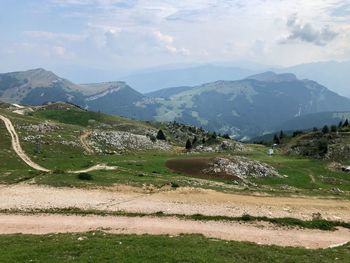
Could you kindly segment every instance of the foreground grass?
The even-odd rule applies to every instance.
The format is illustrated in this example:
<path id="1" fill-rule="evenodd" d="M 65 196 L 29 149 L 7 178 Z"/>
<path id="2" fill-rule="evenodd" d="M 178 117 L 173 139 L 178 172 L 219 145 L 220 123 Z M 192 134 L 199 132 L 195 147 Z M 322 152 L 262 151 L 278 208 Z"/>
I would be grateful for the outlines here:
<path id="1" fill-rule="evenodd" d="M 301 248 L 285 248 L 274 246 L 263 246 L 245 242 L 225 241 L 206 238 L 200 235 L 183 235 L 172 237 L 168 236 L 132 235 L 116 235 L 97 232 L 91 233 L 45 235 L 41 236 L 31 235 L 0 235 L 0 262 L 130 262 L 135 263 L 140 262 L 144 263 L 149 262 L 264 262 L 350 262 L 350 244 L 341 247 L 330 249 L 309 250 Z"/>
<path id="2" fill-rule="evenodd" d="M 323 219 L 303 220 L 289 217 L 279 218 L 272 218 L 264 216 L 254 216 L 247 214 L 238 217 L 222 216 L 214 216 L 198 214 L 189 215 L 181 214 L 167 214 L 161 211 L 153 213 L 132 212 L 120 211 L 110 211 L 90 209 L 91 210 L 85 210 L 73 207 L 71 208 L 61 208 L 39 209 L 26 210 L 14 209 L 6 209 L 0 210 L 0 214 L 30 214 L 28 215 L 37 214 L 52 214 L 75 215 L 85 216 L 89 215 L 104 216 L 116 216 L 139 217 L 157 217 L 168 218 L 173 217 L 186 220 L 207 221 L 246 222 L 265 222 L 273 224 L 277 226 L 290 227 L 295 227 L 309 229 L 316 229 L 328 231 L 334 231 L 338 227 L 342 227 L 350 229 L 350 224 L 342 221 L 332 221 Z"/>

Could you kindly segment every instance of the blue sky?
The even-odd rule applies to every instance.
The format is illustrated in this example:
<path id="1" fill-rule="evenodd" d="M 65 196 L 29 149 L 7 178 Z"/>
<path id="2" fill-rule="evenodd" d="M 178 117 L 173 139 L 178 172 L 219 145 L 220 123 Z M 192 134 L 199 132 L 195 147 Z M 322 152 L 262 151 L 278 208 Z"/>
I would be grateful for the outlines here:
<path id="1" fill-rule="evenodd" d="M 126 70 L 181 63 L 185 64 L 240 61 L 250 61 L 263 64 L 285 66 L 304 63 L 328 60 L 350 60 L 350 1 L 330 0 L 294 0 L 190 0 L 186 1 L 160 0 L 6 0 L 0 0 L 0 23 L 1 35 L 0 40 L 1 72 L 41 67 L 57 70 L 76 68 L 115 71 L 121 73 Z"/>

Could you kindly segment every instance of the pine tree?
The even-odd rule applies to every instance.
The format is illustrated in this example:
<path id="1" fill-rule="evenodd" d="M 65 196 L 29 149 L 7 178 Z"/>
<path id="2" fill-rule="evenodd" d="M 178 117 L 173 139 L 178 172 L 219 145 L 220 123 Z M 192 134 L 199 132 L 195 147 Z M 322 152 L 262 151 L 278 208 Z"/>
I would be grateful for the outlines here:
<path id="1" fill-rule="evenodd" d="M 332 133 L 333 131 L 333 133 L 337 132 L 337 126 L 336 125 L 332 125 L 330 129 Z"/>
<path id="2" fill-rule="evenodd" d="M 283 131 L 281 129 L 280 133 L 279 138 L 282 139 L 286 136 L 285 135 Z"/>
<path id="3" fill-rule="evenodd" d="M 329 128 L 326 124 L 322 129 L 322 133 L 325 134 L 329 133 Z"/>
<path id="4" fill-rule="evenodd" d="M 156 137 L 158 140 L 166 140 L 166 138 L 162 130 L 159 130 Z"/>
<path id="5" fill-rule="evenodd" d="M 192 144 L 190 140 L 188 139 L 187 139 L 185 147 L 188 151 L 189 150 L 192 148 Z"/>
<path id="6" fill-rule="evenodd" d="M 343 125 L 343 121 L 340 121 L 338 125 L 338 128 L 341 128 Z"/>
<path id="7" fill-rule="evenodd" d="M 276 134 L 275 134 L 273 139 L 274 143 L 279 144 L 280 144 L 280 139 L 278 135 Z"/>
<path id="8" fill-rule="evenodd" d="M 343 125 L 343 127 L 348 127 L 349 126 L 349 122 L 348 119 L 346 119 Z"/>
<path id="9" fill-rule="evenodd" d="M 197 142 L 197 137 L 195 135 L 192 142 L 192 145 L 195 145 Z"/>

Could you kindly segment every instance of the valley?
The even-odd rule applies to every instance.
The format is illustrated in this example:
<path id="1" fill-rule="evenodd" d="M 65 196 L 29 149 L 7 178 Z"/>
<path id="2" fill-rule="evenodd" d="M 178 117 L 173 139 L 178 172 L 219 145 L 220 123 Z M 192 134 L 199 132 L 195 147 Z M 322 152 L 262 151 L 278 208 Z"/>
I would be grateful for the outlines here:
<path id="1" fill-rule="evenodd" d="M 311 249 L 341 246 L 349 241 L 350 201 L 350 178 L 347 173 L 329 168 L 333 160 L 327 161 L 287 154 L 282 145 L 273 156 L 268 156 L 266 146 L 240 143 L 197 128 L 176 123 L 170 124 L 137 121 L 84 110 L 68 103 L 51 103 L 43 106 L 24 106 L 4 104 L 0 110 L 1 157 L 0 176 L 1 189 L 0 194 L 0 233 L 9 235 L 17 233 L 43 235 L 55 233 L 73 233 L 91 231 L 102 231 L 109 234 L 147 234 L 152 236 L 188 234 L 187 238 L 193 238 L 192 234 L 201 234 L 208 238 L 217 238 L 221 240 L 247 241 L 265 245 L 304 247 Z M 184 148 L 188 138 L 193 139 L 191 149 Z M 159 129 L 163 130 L 163 135 L 158 137 Z"/>
<path id="2" fill-rule="evenodd" d="M 320 130 L 304 131 L 290 135 L 280 135 L 279 145 L 274 146 L 273 155 L 268 154 L 272 141 L 266 141 L 265 145 L 242 143 L 222 134 L 174 121 L 164 122 L 135 120 L 106 114 L 99 111 L 90 111 L 72 103 L 62 102 L 51 102 L 41 105 L 27 105 L 4 103 L 0 104 L 0 148 L 0 200 L 0 234 L 13 237 L 20 232 L 25 238 L 35 239 L 29 235 L 49 236 L 53 234 L 59 238 L 69 238 L 75 235 L 112 235 L 119 238 L 126 234 L 136 238 L 161 239 L 164 235 L 194 239 L 202 238 L 215 239 L 253 246 L 249 242 L 270 246 L 295 247 L 296 251 L 305 248 L 313 250 L 324 249 L 331 251 L 338 249 L 346 249 L 350 240 L 350 176 L 340 168 L 348 165 L 348 158 L 339 158 L 346 155 L 348 126 L 344 126 L 323 135 Z M 317 145 L 327 139 L 327 155 L 322 155 Z M 343 119 L 348 115 L 344 113 L 336 115 Z M 280 77 L 275 74 L 268 77 Z M 338 147 L 344 143 L 346 147 Z M 94 95 L 96 99 L 101 95 Z"/>
<path id="3" fill-rule="evenodd" d="M 41 0 L 21 1 L 1 0 L 0 83 L 0 263 L 159 263 L 350 263 L 350 0 L 307 1 L 169 0 Z"/>

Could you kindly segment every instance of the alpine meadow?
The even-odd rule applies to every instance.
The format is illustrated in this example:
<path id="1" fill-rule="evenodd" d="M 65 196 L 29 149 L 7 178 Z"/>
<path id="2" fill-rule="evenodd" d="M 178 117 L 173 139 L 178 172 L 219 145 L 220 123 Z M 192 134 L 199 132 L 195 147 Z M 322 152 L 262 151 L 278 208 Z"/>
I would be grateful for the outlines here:
<path id="1" fill-rule="evenodd" d="M 18 1 L 2 0 L 0 4 L 0 28 L 2 33 L 0 50 L 0 262 L 253 262 L 350 262 L 350 46 L 350 3 L 346 0 L 281 1 L 267 0 L 191 0 L 182 2 L 170 0 L 48 0 Z"/>

